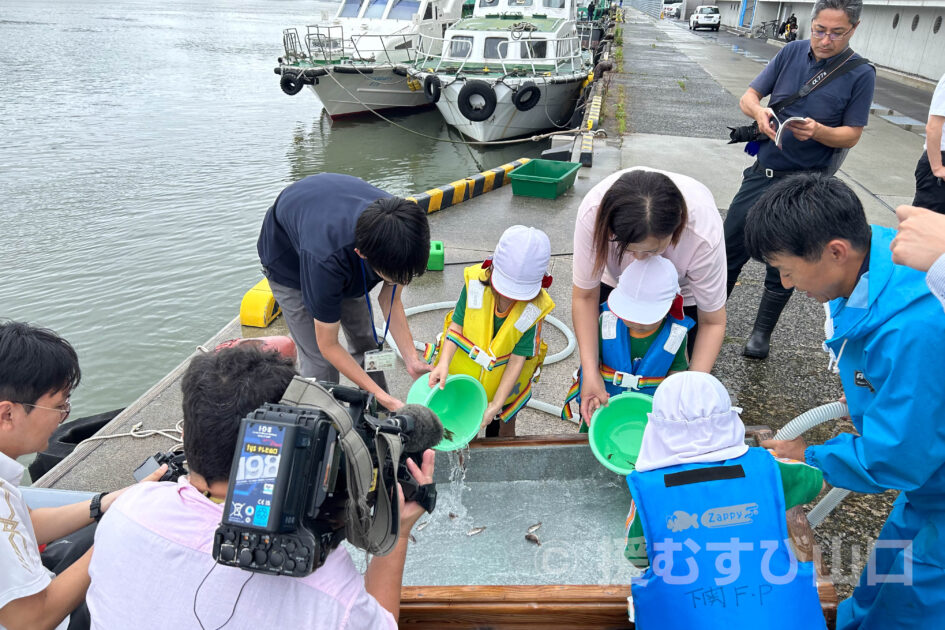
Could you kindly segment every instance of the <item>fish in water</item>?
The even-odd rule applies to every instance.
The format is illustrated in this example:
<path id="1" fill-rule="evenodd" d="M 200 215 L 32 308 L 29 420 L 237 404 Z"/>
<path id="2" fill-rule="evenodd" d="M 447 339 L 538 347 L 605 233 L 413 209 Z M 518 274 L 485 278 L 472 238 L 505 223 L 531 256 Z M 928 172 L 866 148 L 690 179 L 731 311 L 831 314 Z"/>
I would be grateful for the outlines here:
<path id="1" fill-rule="evenodd" d="M 527 533 L 532 534 L 536 531 L 542 526 L 542 525 L 541 521 L 527 528 Z"/>
<path id="2" fill-rule="evenodd" d="M 529 533 L 525 535 L 525 539 L 530 542 L 531 542 L 536 545 L 541 546 L 542 543 L 541 543 L 539 539 L 536 535 L 532 533 Z"/>
<path id="3" fill-rule="evenodd" d="M 410 542 L 415 543 L 417 542 L 417 540 L 412 533 L 410 535 L 409 533 L 409 538 Z"/>
<path id="4" fill-rule="evenodd" d="M 454 520 L 459 517 L 458 516 L 458 515 L 450 511 L 448 515 L 450 520 Z"/>
<path id="5" fill-rule="evenodd" d="M 487 528 L 483 526 L 480 527 L 475 527 L 467 532 L 467 536 L 473 536 L 482 533 Z"/>
<path id="6" fill-rule="evenodd" d="M 419 524 L 416 529 L 417 532 L 421 531 L 431 522 L 428 520 Z"/>
<path id="7" fill-rule="evenodd" d="M 443 431 L 443 435 L 445 440 L 453 441 L 455 436 L 453 432 L 448 429 L 447 430 L 444 426 Z"/>

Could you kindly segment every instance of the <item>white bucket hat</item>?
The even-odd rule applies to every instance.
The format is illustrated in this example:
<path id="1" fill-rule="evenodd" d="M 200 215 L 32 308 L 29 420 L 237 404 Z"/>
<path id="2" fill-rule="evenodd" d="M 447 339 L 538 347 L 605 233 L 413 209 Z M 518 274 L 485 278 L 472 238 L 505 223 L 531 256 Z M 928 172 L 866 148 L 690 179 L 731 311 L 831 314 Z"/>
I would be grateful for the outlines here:
<path id="1" fill-rule="evenodd" d="M 739 415 L 742 409 L 731 405 L 731 400 L 724 386 L 714 376 L 702 372 L 688 371 L 671 375 L 658 386 L 653 399 L 653 410 L 648 416 L 635 469 L 641 472 L 682 464 L 721 461 L 741 456 L 747 451 L 744 426 Z"/>
<path id="2" fill-rule="evenodd" d="M 549 238 L 543 231 L 533 227 L 516 225 L 508 228 L 502 235 L 496 247 L 491 264 L 492 273 L 491 280 L 493 288 L 501 295 L 514 300 L 530 300 L 536 297 L 541 289 L 550 259 L 551 248 Z"/>
<path id="3" fill-rule="evenodd" d="M 608 307 L 619 318 L 636 323 L 646 325 L 657 323 L 666 317 L 679 291 L 678 273 L 672 262 L 661 256 L 652 256 L 645 259 L 633 261 L 621 274 L 617 284 L 608 299 Z"/>

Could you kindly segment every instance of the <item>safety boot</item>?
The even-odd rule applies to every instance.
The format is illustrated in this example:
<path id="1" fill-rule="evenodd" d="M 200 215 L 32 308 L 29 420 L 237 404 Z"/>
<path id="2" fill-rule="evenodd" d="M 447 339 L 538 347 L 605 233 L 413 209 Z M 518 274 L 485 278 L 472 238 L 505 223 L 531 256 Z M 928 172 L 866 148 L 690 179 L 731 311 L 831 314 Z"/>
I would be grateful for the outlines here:
<path id="1" fill-rule="evenodd" d="M 743 350 L 743 356 L 758 359 L 765 359 L 769 353 L 771 335 L 777 323 L 781 313 L 791 296 L 791 292 L 775 292 L 766 288 L 763 293 L 752 332 Z"/>

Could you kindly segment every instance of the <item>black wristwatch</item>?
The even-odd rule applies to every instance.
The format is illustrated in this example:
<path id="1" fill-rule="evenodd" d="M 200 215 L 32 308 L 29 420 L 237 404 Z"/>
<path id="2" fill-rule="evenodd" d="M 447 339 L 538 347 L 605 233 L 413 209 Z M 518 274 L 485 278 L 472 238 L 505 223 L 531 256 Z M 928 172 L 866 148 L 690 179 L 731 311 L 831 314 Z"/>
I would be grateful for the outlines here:
<path id="1" fill-rule="evenodd" d="M 96 522 L 100 520 L 104 514 L 101 508 L 101 501 L 104 496 L 108 494 L 108 492 L 104 492 L 96 495 L 90 500 L 90 518 Z"/>

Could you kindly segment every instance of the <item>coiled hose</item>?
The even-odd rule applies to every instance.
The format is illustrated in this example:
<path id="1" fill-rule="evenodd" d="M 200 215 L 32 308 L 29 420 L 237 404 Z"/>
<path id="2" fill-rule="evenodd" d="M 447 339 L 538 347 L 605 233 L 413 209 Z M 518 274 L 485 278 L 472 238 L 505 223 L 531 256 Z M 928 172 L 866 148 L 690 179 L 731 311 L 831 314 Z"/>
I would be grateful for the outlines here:
<path id="1" fill-rule="evenodd" d="M 568 358 L 573 352 L 576 346 L 576 339 L 569 327 L 555 317 L 548 315 L 544 320 L 549 324 L 560 331 L 565 337 L 567 341 L 566 347 L 562 350 L 546 357 L 543 364 L 550 365 Z M 412 315 L 455 307 L 455 301 L 443 301 L 411 307 L 404 310 L 408 317 Z M 526 407 L 550 414 L 556 417 L 560 417 L 560 407 L 550 403 L 532 398 L 527 402 Z M 386 340 L 402 360 L 403 358 L 390 332 L 388 332 Z M 415 342 L 416 350 L 423 350 L 425 346 L 420 342 Z M 378 330 L 378 334 L 383 334 L 383 330 Z"/>
<path id="2" fill-rule="evenodd" d="M 798 416 L 777 432 L 774 439 L 781 440 L 791 440 L 798 437 L 808 430 L 825 422 L 847 416 L 849 412 L 846 403 L 833 402 L 812 409 Z M 824 498 L 808 513 L 807 518 L 812 528 L 816 528 L 852 491 L 840 488 L 832 488 Z"/>

